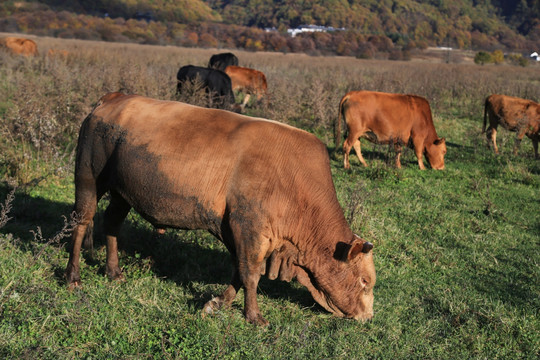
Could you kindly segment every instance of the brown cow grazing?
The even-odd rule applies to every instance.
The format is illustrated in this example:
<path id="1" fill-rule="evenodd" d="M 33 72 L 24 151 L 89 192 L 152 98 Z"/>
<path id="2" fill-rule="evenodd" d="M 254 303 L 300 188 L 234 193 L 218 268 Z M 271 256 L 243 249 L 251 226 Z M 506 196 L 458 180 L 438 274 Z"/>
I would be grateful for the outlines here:
<path id="1" fill-rule="evenodd" d="M 510 131 L 517 132 L 517 136 L 514 147 L 514 155 L 517 155 L 520 144 L 525 135 L 532 140 L 535 158 L 539 158 L 538 151 L 538 143 L 540 139 L 540 104 L 532 101 L 519 98 L 494 94 L 487 97 L 485 101 L 484 114 L 484 119 L 482 132 L 486 132 L 486 119 L 489 118 L 489 126 L 487 129 L 488 148 L 491 142 L 493 146 L 495 153 L 499 153 L 496 141 L 497 128 L 499 124 L 504 128 Z"/>
<path id="2" fill-rule="evenodd" d="M 57 49 L 52 49 L 52 48 L 48 50 L 47 55 L 48 57 L 55 58 L 67 59 L 69 53 L 67 50 Z"/>
<path id="3" fill-rule="evenodd" d="M 256 96 L 259 102 L 266 94 L 267 90 L 267 83 L 265 75 L 260 71 L 249 68 L 236 66 L 226 66 L 225 71 L 230 78 L 232 83 L 232 87 L 233 91 L 241 91 L 246 93 L 241 107 L 245 107 L 249 100 L 252 94 Z"/>
<path id="4" fill-rule="evenodd" d="M 9 37 L 5 37 L 0 39 L 0 47 L 6 49 L 14 54 L 28 56 L 34 56 L 38 54 L 37 45 L 33 40 L 23 38 Z"/>
<path id="5" fill-rule="evenodd" d="M 71 253 L 65 274 L 71 287 L 80 285 L 79 257 L 82 242 L 91 226 L 98 201 L 106 192 L 110 192 L 110 203 L 105 213 L 104 222 L 107 245 L 106 273 L 112 278 L 122 278 L 117 255 L 117 236 L 123 220 L 132 207 L 156 228 L 205 229 L 226 245 L 233 259 L 234 273 L 231 283 L 222 295 L 207 302 L 204 308 L 204 313 L 212 313 L 220 307 L 230 305 L 241 287 L 245 292 L 244 315 L 249 322 L 264 325 L 268 323 L 261 315 L 256 298 L 257 286 L 261 275 L 289 281 L 295 277 L 309 290 L 316 301 L 328 311 L 340 317 L 366 320 L 373 316 L 373 289 L 376 279 L 371 244 L 353 234 L 345 219 L 334 189 L 326 146 L 312 134 L 274 121 L 249 117 L 222 110 L 202 108 L 178 102 L 156 100 L 139 96 L 114 93 L 104 96 L 83 122 L 78 140 L 75 174 L 75 211 L 82 219 L 73 232 Z M 311 159 L 305 161 L 306 151 Z"/>
<path id="6" fill-rule="evenodd" d="M 348 135 L 343 145 L 344 157 L 344 168 L 349 169 L 349 152 L 353 146 L 361 163 L 368 167 L 362 155 L 359 138 L 363 137 L 372 142 L 382 144 L 393 144 L 397 153 L 395 163 L 397 167 L 401 168 L 400 158 L 402 145 L 406 144 L 414 148 L 420 169 L 424 170 L 423 157 L 424 152 L 431 167 L 440 170 L 444 169 L 444 156 L 446 152 L 445 138 L 439 138 L 435 129 L 429 104 L 426 99 L 413 95 L 406 95 L 367 91 L 351 91 L 341 99 L 339 107 L 339 115 L 335 124 L 335 142 L 337 150 L 341 142 L 341 117 L 345 120 L 348 131 Z"/>

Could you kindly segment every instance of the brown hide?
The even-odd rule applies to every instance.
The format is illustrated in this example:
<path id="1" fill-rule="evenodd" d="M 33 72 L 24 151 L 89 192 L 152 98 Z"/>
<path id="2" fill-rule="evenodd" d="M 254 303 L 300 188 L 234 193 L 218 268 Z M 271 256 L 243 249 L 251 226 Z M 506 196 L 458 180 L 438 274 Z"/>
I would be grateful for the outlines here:
<path id="1" fill-rule="evenodd" d="M 267 83 L 265 75 L 260 71 L 248 68 L 231 65 L 226 67 L 225 71 L 230 78 L 232 83 L 232 87 L 233 91 L 241 91 L 246 93 L 246 96 L 243 101 L 243 105 L 245 106 L 249 100 L 250 95 L 254 94 L 259 102 L 266 94 L 267 90 Z"/>
<path id="2" fill-rule="evenodd" d="M 34 56 L 38 54 L 37 47 L 36 43 L 32 40 L 23 38 L 7 37 L 0 39 L 0 46 L 10 51 L 15 54 L 27 56 Z"/>
<path id="3" fill-rule="evenodd" d="M 224 243 L 233 257 L 235 271 L 231 284 L 220 297 L 210 300 L 203 310 L 209 314 L 221 306 L 231 304 L 238 290 L 243 286 L 245 293 L 245 316 L 248 321 L 259 324 L 267 323 L 261 315 L 256 300 L 256 289 L 261 274 L 289 281 L 295 277 L 308 288 L 317 302 L 337 316 L 364 320 L 373 317 L 373 287 L 376 281 L 371 245 L 351 232 L 337 198 L 331 175 L 327 149 L 321 141 L 309 133 L 274 121 L 248 117 L 221 110 L 207 109 L 177 102 L 161 101 L 138 96 L 113 93 L 103 97 L 81 126 L 77 151 L 75 177 L 76 194 L 75 211 L 83 217 L 73 234 L 72 249 L 66 272 L 67 279 L 72 287 L 80 284 L 79 253 L 85 233 L 91 224 L 99 200 L 108 190 L 112 197 L 104 217 L 108 251 L 106 271 L 111 278 L 121 277 L 116 248 L 116 238 L 121 224 L 129 209 L 133 208 L 157 228 L 206 229 Z"/>
<path id="4" fill-rule="evenodd" d="M 444 156 L 446 152 L 445 138 L 438 138 L 433 122 L 429 104 L 426 99 L 418 96 L 365 91 L 353 91 L 346 94 L 340 102 L 339 115 L 335 124 L 335 138 L 336 150 L 339 146 L 341 141 L 341 118 L 342 116 L 347 126 L 348 136 L 343 145 L 344 155 L 344 167 L 349 169 L 349 152 L 353 146 L 356 153 L 363 166 L 368 166 L 361 154 L 360 137 L 379 144 L 393 144 L 397 153 L 395 162 L 397 167 L 401 167 L 400 158 L 402 145 L 408 145 L 414 148 L 420 169 L 424 169 L 423 158 L 424 153 L 432 169 L 444 170 Z"/>
<path id="5" fill-rule="evenodd" d="M 488 141 L 488 146 L 492 143 L 495 153 L 498 153 L 498 148 L 496 142 L 496 136 L 498 125 L 510 131 L 517 133 L 516 142 L 514 148 L 514 153 L 516 155 L 521 141 L 525 135 L 532 140 L 535 157 L 538 158 L 538 143 L 540 139 L 540 104 L 532 101 L 503 95 L 493 94 L 486 98 L 485 102 L 484 113 L 483 132 L 486 131 L 486 126 L 487 118 L 489 118 L 489 126 L 486 133 Z"/>

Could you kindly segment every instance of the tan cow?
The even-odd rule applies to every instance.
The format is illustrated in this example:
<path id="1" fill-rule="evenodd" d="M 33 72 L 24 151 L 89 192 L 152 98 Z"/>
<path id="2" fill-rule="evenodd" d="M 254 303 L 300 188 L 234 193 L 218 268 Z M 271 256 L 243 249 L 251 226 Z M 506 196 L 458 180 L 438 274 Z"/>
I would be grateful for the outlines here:
<path id="1" fill-rule="evenodd" d="M 260 313 L 256 297 L 257 287 L 261 274 L 288 281 L 296 277 L 307 288 L 318 303 L 336 316 L 364 320 L 373 317 L 373 289 L 376 279 L 371 244 L 355 235 L 348 226 L 334 188 L 326 146 L 312 134 L 274 121 L 249 117 L 222 110 L 202 108 L 178 102 L 156 100 L 139 96 L 114 93 L 103 97 L 82 124 L 78 140 L 75 171 L 75 211 L 82 218 L 73 233 L 70 257 L 66 270 L 67 280 L 71 287 L 80 285 L 80 246 L 91 228 L 98 201 L 106 192 L 110 192 L 110 203 L 104 215 L 104 223 L 107 246 L 106 274 L 113 279 L 122 277 L 117 254 L 117 238 L 122 222 L 132 207 L 156 228 L 205 229 L 226 245 L 233 259 L 235 271 L 230 285 L 221 296 L 210 300 L 204 307 L 205 313 L 211 313 L 223 306 L 230 306 L 242 286 L 245 293 L 244 315 L 249 322 L 263 325 L 268 323 Z"/>
<path id="2" fill-rule="evenodd" d="M 267 83 L 265 75 L 260 71 L 254 69 L 231 65 L 225 68 L 225 71 L 230 78 L 232 83 L 232 87 L 233 91 L 242 91 L 246 94 L 242 103 L 242 107 L 245 107 L 249 100 L 252 94 L 256 96 L 259 102 L 266 94 L 267 90 Z"/>
<path id="3" fill-rule="evenodd" d="M 37 45 L 33 40 L 23 38 L 9 37 L 5 37 L 0 39 L 0 47 L 6 49 L 14 54 L 28 56 L 34 56 L 38 54 Z"/>
<path id="4" fill-rule="evenodd" d="M 349 152 L 353 146 L 361 163 L 368 167 L 361 153 L 360 136 L 372 142 L 382 144 L 393 144 L 397 153 L 395 163 L 397 167 L 401 167 L 400 160 L 402 145 L 408 145 L 414 148 L 420 169 L 424 170 L 423 157 L 424 152 L 431 167 L 440 170 L 444 169 L 444 156 L 446 152 L 445 138 L 439 138 L 435 129 L 429 104 L 426 99 L 413 95 L 406 95 L 367 91 L 350 91 L 340 101 L 338 118 L 335 122 L 335 138 L 336 150 L 341 144 L 341 117 L 345 121 L 348 131 L 348 135 L 343 145 L 344 157 L 344 168 L 349 169 Z"/>
<path id="5" fill-rule="evenodd" d="M 68 55 L 69 57 L 69 53 L 67 50 L 59 49 L 54 49 L 52 48 L 48 50 L 47 55 L 49 57 L 54 58 L 67 59 Z"/>
<path id="6" fill-rule="evenodd" d="M 540 104 L 529 100 L 503 95 L 494 94 L 487 97 L 485 101 L 484 114 L 484 119 L 482 132 L 486 131 L 487 118 L 489 118 L 489 126 L 486 134 L 488 141 L 488 146 L 492 143 L 495 153 L 499 153 L 496 141 L 497 128 L 499 124 L 504 128 L 513 132 L 517 132 L 517 136 L 514 147 L 514 155 L 517 155 L 520 144 L 525 135 L 532 140 L 535 158 L 539 158 L 538 151 L 538 143 L 540 139 Z"/>

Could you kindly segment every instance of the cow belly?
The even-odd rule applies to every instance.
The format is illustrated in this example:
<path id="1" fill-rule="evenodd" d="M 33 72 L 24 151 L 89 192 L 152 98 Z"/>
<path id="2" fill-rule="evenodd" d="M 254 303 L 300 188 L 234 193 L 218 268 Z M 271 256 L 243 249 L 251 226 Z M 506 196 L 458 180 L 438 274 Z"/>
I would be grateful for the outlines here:
<path id="1" fill-rule="evenodd" d="M 364 133 L 362 137 L 371 142 L 377 144 L 388 144 L 401 143 L 405 143 L 409 140 L 402 135 L 378 133 L 370 130 Z"/>
<path id="2" fill-rule="evenodd" d="M 121 156 L 115 166 L 116 170 L 110 179 L 110 188 L 116 191 L 144 218 L 155 226 L 185 229 L 205 229 L 214 232 L 220 227 L 224 206 L 217 205 L 225 202 L 217 187 L 211 188 L 211 182 L 207 178 L 208 174 L 201 173 L 198 177 L 194 167 L 184 163 L 169 164 L 169 171 L 167 172 L 162 169 L 163 160 L 149 154 L 138 153 L 136 147 L 131 147 L 129 156 Z"/>

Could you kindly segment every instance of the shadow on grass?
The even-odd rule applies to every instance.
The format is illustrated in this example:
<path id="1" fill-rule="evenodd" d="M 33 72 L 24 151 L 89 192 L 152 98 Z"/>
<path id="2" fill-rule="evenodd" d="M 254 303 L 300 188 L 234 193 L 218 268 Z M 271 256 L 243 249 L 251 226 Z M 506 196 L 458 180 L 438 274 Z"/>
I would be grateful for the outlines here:
<path id="1" fill-rule="evenodd" d="M 148 261 L 155 276 L 165 278 L 189 290 L 194 296 L 190 303 L 201 309 L 206 302 L 226 289 L 232 277 L 232 264 L 230 254 L 215 238 L 205 231 L 177 231 L 169 230 L 163 235 L 159 235 L 142 220 L 138 220 L 132 212 L 124 222 L 119 238 L 120 266 L 125 267 L 136 262 Z M 21 239 L 17 243 L 22 250 L 28 250 L 34 247 L 36 240 L 31 232 L 41 227 L 45 240 L 53 236 L 64 226 L 64 216 L 69 217 L 72 210 L 72 205 L 30 196 L 23 192 L 17 192 L 9 213 L 10 221 L 0 229 L 0 233 L 11 233 L 16 238 Z M 280 281 L 271 281 L 262 276 L 259 285 L 259 293 L 271 298 L 287 299 L 304 307 L 313 307 L 314 311 L 325 312 L 315 302 L 305 288 L 296 288 L 293 284 Z M 103 211 L 98 211 L 95 217 L 94 240 L 94 250 L 104 245 L 102 226 Z M 90 255 L 89 251 L 83 251 L 82 257 L 87 264 L 98 268 L 98 274 L 105 275 L 105 263 Z M 197 283 L 210 284 L 223 284 L 216 293 L 198 289 L 193 285 Z M 53 265 L 54 275 L 59 284 L 65 284 L 64 267 Z M 0 183 L 0 203 L 4 203 L 7 194 L 12 190 Z M 50 245 L 69 248 L 70 236 L 60 240 L 59 244 Z M 200 246 L 198 242 L 203 242 L 207 247 Z M 129 269 L 125 276 L 129 277 Z M 102 281 L 109 281 L 105 277 Z"/>

